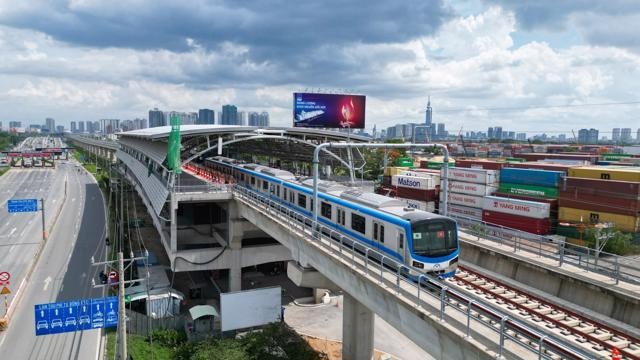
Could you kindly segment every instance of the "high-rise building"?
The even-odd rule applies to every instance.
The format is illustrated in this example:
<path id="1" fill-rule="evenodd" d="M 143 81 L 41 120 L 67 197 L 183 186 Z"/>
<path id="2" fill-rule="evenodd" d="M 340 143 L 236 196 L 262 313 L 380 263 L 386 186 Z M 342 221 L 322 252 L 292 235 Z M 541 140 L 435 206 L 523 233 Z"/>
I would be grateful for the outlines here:
<path id="1" fill-rule="evenodd" d="M 428 98 L 428 102 L 426 110 L 425 119 L 425 125 L 427 126 L 431 126 L 432 124 L 432 108 L 430 102 L 430 95 Z"/>
<path id="2" fill-rule="evenodd" d="M 221 119 L 220 124 L 227 125 L 238 125 L 238 116 L 237 107 L 233 105 L 223 105 L 222 108 L 222 115 Z"/>
<path id="3" fill-rule="evenodd" d="M 113 134 L 119 130 L 119 125 L 120 120 L 118 119 L 101 119 L 100 121 L 99 130 L 105 135 L 109 134 Z"/>
<path id="4" fill-rule="evenodd" d="M 631 132 L 631 128 L 622 128 L 621 131 L 620 137 L 620 141 L 627 143 L 630 143 L 632 139 Z"/>
<path id="5" fill-rule="evenodd" d="M 558 139 L 561 142 L 565 142 L 566 140 L 566 134 L 559 134 Z"/>
<path id="6" fill-rule="evenodd" d="M 64 126 L 62 125 L 58 125 L 57 127 L 56 125 L 55 133 L 61 134 L 64 133 Z"/>
<path id="7" fill-rule="evenodd" d="M 516 138 L 519 141 L 526 141 L 526 133 L 517 133 Z"/>
<path id="8" fill-rule="evenodd" d="M 621 129 L 619 128 L 613 128 L 612 135 L 612 141 L 616 142 L 619 141 L 620 141 L 621 133 Z"/>
<path id="9" fill-rule="evenodd" d="M 445 128 L 445 124 L 443 123 L 438 123 L 437 126 L 437 138 L 440 139 L 444 139 L 448 136 L 447 135 Z"/>
<path id="10" fill-rule="evenodd" d="M 85 131 L 85 122 L 83 121 L 79 121 L 78 124 L 78 132 L 80 133 L 84 133 Z"/>
<path id="11" fill-rule="evenodd" d="M 9 124 L 9 128 L 21 128 L 22 126 L 22 125 L 21 121 L 10 121 Z"/>
<path id="12" fill-rule="evenodd" d="M 71 121 L 70 124 L 70 129 L 71 133 L 75 133 L 77 132 L 77 128 L 76 123 L 75 121 Z"/>
<path id="13" fill-rule="evenodd" d="M 578 142 L 581 144 L 596 144 L 598 143 L 599 131 L 596 129 L 592 128 L 590 129 L 580 129 L 578 132 Z"/>
<path id="14" fill-rule="evenodd" d="M 640 143 L 640 128 L 638 128 L 637 131 L 636 138 L 636 142 L 639 143 Z"/>
<path id="15" fill-rule="evenodd" d="M 507 139 L 515 140 L 516 138 L 516 133 L 513 131 L 509 131 L 507 134 Z"/>
<path id="16" fill-rule="evenodd" d="M 154 108 L 153 110 L 149 110 L 149 127 L 156 127 L 168 125 L 167 124 L 163 111 L 158 110 L 158 108 Z"/>
<path id="17" fill-rule="evenodd" d="M 45 126 L 48 131 L 52 133 L 56 131 L 55 122 L 56 121 L 52 118 L 46 118 L 45 122 Z"/>
<path id="18" fill-rule="evenodd" d="M 200 109 L 198 113 L 198 119 L 197 124 L 215 124 L 215 113 L 213 110 L 209 109 Z"/>
<path id="19" fill-rule="evenodd" d="M 501 140 L 503 139 L 503 132 L 502 127 L 494 127 L 494 135 L 496 139 Z"/>
<path id="20" fill-rule="evenodd" d="M 248 126 L 268 127 L 269 125 L 269 116 L 267 112 L 257 113 L 259 112 L 249 112 L 248 115 Z"/>

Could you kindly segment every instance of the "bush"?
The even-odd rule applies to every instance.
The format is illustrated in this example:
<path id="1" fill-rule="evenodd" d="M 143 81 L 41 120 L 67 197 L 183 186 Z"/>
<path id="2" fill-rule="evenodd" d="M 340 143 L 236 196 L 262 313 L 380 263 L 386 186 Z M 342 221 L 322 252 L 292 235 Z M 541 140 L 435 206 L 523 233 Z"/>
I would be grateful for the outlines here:
<path id="1" fill-rule="evenodd" d="M 186 342 L 187 340 L 186 334 L 182 331 L 171 329 L 164 329 L 162 330 L 155 330 L 152 334 L 153 341 L 163 346 L 174 348 L 178 348 L 182 344 Z"/>

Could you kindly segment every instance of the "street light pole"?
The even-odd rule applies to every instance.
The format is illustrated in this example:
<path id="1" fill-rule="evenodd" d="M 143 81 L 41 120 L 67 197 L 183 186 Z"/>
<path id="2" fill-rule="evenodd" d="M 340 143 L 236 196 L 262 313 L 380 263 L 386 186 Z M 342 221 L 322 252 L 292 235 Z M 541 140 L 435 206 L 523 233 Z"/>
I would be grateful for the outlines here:
<path id="1" fill-rule="evenodd" d="M 318 187 L 319 165 L 319 155 L 321 150 L 326 150 L 328 148 L 348 148 L 352 147 L 373 148 L 381 148 L 386 149 L 419 147 L 423 148 L 434 147 L 438 147 L 442 149 L 444 155 L 442 171 L 441 186 L 444 200 L 440 208 L 440 214 L 446 216 L 447 216 L 448 178 L 449 153 L 446 146 L 442 144 L 418 144 L 412 143 L 396 144 L 374 143 L 330 143 L 323 143 L 316 146 L 313 157 L 313 200 L 314 198 L 313 213 L 314 225 L 317 225 L 318 219 Z"/>

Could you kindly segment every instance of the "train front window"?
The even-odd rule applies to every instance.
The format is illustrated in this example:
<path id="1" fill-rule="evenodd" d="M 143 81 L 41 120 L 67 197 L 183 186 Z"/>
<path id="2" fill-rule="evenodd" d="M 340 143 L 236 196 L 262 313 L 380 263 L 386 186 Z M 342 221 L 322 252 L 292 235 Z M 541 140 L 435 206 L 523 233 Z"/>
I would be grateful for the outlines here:
<path id="1" fill-rule="evenodd" d="M 456 226 L 454 222 L 448 221 L 425 221 L 414 224 L 412 228 L 412 239 L 413 253 L 420 256 L 434 257 L 447 255 L 455 251 L 457 246 Z"/>

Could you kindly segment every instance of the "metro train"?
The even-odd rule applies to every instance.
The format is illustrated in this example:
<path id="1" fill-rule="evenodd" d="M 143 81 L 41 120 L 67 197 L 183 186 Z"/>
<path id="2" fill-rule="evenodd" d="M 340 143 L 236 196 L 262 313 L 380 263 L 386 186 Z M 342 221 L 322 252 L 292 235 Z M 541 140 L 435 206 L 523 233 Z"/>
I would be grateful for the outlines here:
<path id="1" fill-rule="evenodd" d="M 447 217 L 407 207 L 399 200 L 377 194 L 359 191 L 331 181 L 319 180 L 318 197 L 320 202 L 318 217 L 318 221 L 335 230 L 382 253 L 387 258 L 392 258 L 406 265 L 409 269 L 409 275 L 415 276 L 424 273 L 445 277 L 454 276 L 457 267 L 459 255 L 458 226 L 455 220 Z M 220 156 L 205 158 L 204 165 L 216 171 L 233 176 L 235 183 L 261 193 L 290 208 L 309 216 L 313 216 L 313 179 L 300 180 L 289 171 L 248 163 Z"/>

